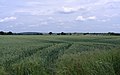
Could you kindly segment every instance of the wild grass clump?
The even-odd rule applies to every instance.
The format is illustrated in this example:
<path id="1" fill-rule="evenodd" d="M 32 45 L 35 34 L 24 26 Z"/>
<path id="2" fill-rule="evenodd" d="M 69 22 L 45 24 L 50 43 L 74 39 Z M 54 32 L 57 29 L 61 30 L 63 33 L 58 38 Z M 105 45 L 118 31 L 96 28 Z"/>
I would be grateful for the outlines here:
<path id="1" fill-rule="evenodd" d="M 57 75 L 120 75 L 120 51 L 118 50 L 114 50 L 110 51 L 96 51 L 84 52 L 76 54 L 65 55 L 61 58 L 58 60 L 57 67 Z"/>
<path id="2" fill-rule="evenodd" d="M 9 74 L 5 71 L 4 67 L 0 66 L 0 75 L 7 75 Z"/>
<path id="3" fill-rule="evenodd" d="M 11 72 L 10 70 L 11 73 L 9 74 L 14 75 L 48 75 L 47 72 L 46 72 L 44 67 L 41 63 L 37 62 L 23 62 L 25 63 L 16 64 L 11 67 Z"/>

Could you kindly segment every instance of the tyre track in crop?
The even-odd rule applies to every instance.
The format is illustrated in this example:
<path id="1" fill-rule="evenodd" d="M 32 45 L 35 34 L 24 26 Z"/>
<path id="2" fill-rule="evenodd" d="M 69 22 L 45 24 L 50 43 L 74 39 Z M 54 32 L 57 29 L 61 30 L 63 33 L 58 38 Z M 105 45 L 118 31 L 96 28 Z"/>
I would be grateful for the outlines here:
<path id="1" fill-rule="evenodd" d="M 56 60 L 63 55 L 65 50 L 69 49 L 73 44 L 71 43 L 62 43 L 65 45 L 61 45 L 61 47 L 54 49 L 50 52 L 48 53 L 45 59 L 44 64 L 45 68 L 50 75 L 55 75 L 55 68 Z"/>
<path id="2" fill-rule="evenodd" d="M 56 45 L 54 44 L 50 45 L 47 46 L 43 47 L 42 47 L 35 49 L 28 50 L 21 52 L 23 53 L 19 55 L 15 58 L 7 60 L 4 62 L 3 63 L 4 65 L 3 66 L 7 69 L 8 68 L 13 64 L 20 61 L 20 60 L 24 60 L 24 59 L 33 55 L 39 51 L 43 50 L 50 47 Z"/>

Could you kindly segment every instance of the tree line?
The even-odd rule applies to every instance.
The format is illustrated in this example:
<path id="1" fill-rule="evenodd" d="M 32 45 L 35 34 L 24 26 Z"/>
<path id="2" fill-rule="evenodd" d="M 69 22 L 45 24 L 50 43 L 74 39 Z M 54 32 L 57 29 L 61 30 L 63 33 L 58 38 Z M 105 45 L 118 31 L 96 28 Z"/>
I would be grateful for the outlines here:
<path id="1" fill-rule="evenodd" d="M 7 32 L 0 31 L 0 35 L 13 35 L 13 33 L 11 31 Z"/>
<path id="2" fill-rule="evenodd" d="M 14 33 L 10 31 L 8 32 L 0 31 L 0 35 L 111 35 L 120 36 L 120 33 L 109 32 L 107 33 L 76 33 L 78 32 L 71 33 L 67 33 L 63 32 L 59 33 L 54 33 L 52 32 L 46 33 L 32 32 L 28 32 L 18 33 Z"/>

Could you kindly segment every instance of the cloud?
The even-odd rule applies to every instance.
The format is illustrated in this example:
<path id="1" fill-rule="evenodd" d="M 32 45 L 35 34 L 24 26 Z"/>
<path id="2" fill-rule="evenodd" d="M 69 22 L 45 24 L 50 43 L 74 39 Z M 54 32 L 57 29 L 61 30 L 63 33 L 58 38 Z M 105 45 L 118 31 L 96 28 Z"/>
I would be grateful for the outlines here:
<path id="1" fill-rule="evenodd" d="M 89 20 L 95 20 L 96 18 L 96 16 L 91 16 L 86 18 Z"/>
<path id="2" fill-rule="evenodd" d="M 120 28 L 120 24 L 113 24 L 112 27 L 116 28 Z"/>
<path id="3" fill-rule="evenodd" d="M 79 0 L 65 0 L 66 2 L 71 3 L 78 1 Z"/>
<path id="4" fill-rule="evenodd" d="M 0 19 L 0 22 L 5 22 L 12 21 L 18 19 L 15 17 L 6 17 L 2 19 Z"/>
<path id="5" fill-rule="evenodd" d="M 97 19 L 96 16 L 92 16 L 86 17 L 82 16 L 78 16 L 75 20 L 77 21 L 81 21 L 92 20 L 96 20 Z"/>
<path id="6" fill-rule="evenodd" d="M 79 16 L 75 19 L 78 21 L 85 21 L 86 20 L 83 16 Z"/>
<path id="7" fill-rule="evenodd" d="M 73 13 L 79 11 L 79 10 L 84 8 L 80 7 L 67 7 L 63 6 L 62 9 L 61 11 L 60 9 L 60 13 L 66 13 L 64 14 Z"/>
<path id="8" fill-rule="evenodd" d="M 113 13 L 115 14 L 107 14 L 104 15 L 102 16 L 110 18 L 120 16 L 118 13 Z"/>
<path id="9" fill-rule="evenodd" d="M 30 14 L 35 16 L 46 15 L 51 15 L 55 12 L 49 9 L 46 9 L 42 10 L 39 8 L 21 8 L 23 9 L 19 9 L 13 12 L 16 14 L 17 13 L 21 14 L 19 13 L 25 13 Z"/>
<path id="10" fill-rule="evenodd" d="M 110 21 L 110 18 L 105 18 L 107 19 L 100 19 L 97 21 L 102 22 L 106 22 Z"/>
<path id="11" fill-rule="evenodd" d="M 48 20 L 54 20 L 54 18 L 52 17 L 48 17 Z"/>
<path id="12" fill-rule="evenodd" d="M 113 2 L 110 2 L 106 3 L 106 8 L 111 9 L 119 9 L 120 8 L 119 4 L 120 6 L 120 2 L 115 2 L 117 1 Z"/>
<path id="13" fill-rule="evenodd" d="M 41 25 L 37 24 L 32 24 L 27 27 L 39 27 Z"/>

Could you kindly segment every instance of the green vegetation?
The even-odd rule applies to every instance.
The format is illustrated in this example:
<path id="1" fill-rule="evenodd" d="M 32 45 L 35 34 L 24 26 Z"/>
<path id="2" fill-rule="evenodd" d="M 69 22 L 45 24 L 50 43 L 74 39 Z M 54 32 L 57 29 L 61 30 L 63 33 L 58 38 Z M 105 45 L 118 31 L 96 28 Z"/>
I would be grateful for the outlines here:
<path id="1" fill-rule="evenodd" d="M 67 35 L 60 36 L 54 35 L 41 35 L 43 36 L 38 35 L 34 36 L 30 35 L 6 35 L 1 35 L 0 38 L 0 75 L 120 75 L 120 36 L 105 36 L 85 35 L 77 35 L 79 36 Z"/>

